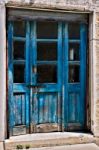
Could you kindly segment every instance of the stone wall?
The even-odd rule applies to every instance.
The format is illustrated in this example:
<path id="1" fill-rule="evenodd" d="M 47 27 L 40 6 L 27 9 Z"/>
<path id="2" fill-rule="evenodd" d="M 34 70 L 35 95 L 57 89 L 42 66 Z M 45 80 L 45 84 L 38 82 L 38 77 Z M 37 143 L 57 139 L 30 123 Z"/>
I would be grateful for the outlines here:
<path id="1" fill-rule="evenodd" d="M 94 39 L 94 46 L 95 44 L 94 49 L 94 54 L 96 59 L 95 60 L 95 73 L 94 71 L 95 75 L 95 88 L 96 90 L 94 94 L 95 94 L 94 97 L 95 95 L 94 100 L 94 123 L 93 121 L 94 127 L 94 134 L 97 136 L 99 136 L 99 13 L 98 12 L 94 15 L 96 15 L 95 20 L 95 31 L 94 35 L 95 33 L 94 37 L 93 41 Z"/>
<path id="2" fill-rule="evenodd" d="M 6 21 L 5 23 L 6 19 L 5 7 L 4 5 L 0 5 L 0 141 L 3 141 L 5 139 L 6 129 Z"/>
<path id="3" fill-rule="evenodd" d="M 7 4 L 7 6 L 18 6 L 33 7 L 48 8 L 61 9 L 70 10 L 74 10 L 79 11 L 77 10 L 82 11 L 86 11 L 93 10 L 95 6 L 96 2 L 97 1 L 89 0 L 0 0 L 3 2 Z"/>
<path id="4" fill-rule="evenodd" d="M 70 5 L 86 5 L 87 3 L 87 5 L 93 2 L 90 0 L 82 0 L 84 1 L 80 0 L 41 0 L 43 1 L 37 0 L 8 0 L 5 2 L 9 3 L 7 2 L 21 3 L 26 3 L 39 4 L 43 4 L 56 5 L 62 5 L 66 6 L 67 4 Z"/>

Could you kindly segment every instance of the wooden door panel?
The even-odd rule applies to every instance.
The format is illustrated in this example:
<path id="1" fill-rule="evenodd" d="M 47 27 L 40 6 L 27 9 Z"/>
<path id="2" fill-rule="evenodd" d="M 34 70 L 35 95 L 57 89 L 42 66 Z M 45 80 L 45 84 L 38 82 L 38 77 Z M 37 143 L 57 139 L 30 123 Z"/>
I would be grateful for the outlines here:
<path id="1" fill-rule="evenodd" d="M 80 99 L 79 92 L 77 93 L 72 93 L 74 92 L 68 94 L 68 122 L 70 123 L 74 123 L 79 122 L 79 114 L 80 114 L 79 110 L 80 104 L 79 105 Z"/>
<path id="2" fill-rule="evenodd" d="M 33 97 L 33 119 L 32 117 L 33 126 L 35 126 L 35 130 L 37 130 L 34 132 L 45 132 L 58 131 L 58 125 L 59 111 L 58 107 L 59 102 L 58 97 L 58 93 L 52 92 L 42 92 L 35 94 L 35 97 L 33 93 Z"/>
<path id="3" fill-rule="evenodd" d="M 57 122 L 57 118 L 58 118 L 57 114 L 57 110 L 58 106 L 57 107 L 58 103 L 57 104 L 58 100 L 58 97 L 56 93 L 39 93 L 37 94 L 38 108 L 39 112 L 38 114 L 39 120 L 38 118 L 38 123 L 49 123 L 53 122 L 51 123 Z"/>
<path id="4" fill-rule="evenodd" d="M 14 93 L 13 96 L 13 102 L 14 106 L 13 104 L 12 109 L 14 118 L 13 122 L 14 121 L 13 127 L 14 126 L 12 131 L 12 135 L 16 135 L 25 134 L 27 133 L 26 124 L 26 93 Z"/>
<path id="5" fill-rule="evenodd" d="M 17 94 L 14 94 L 14 99 L 13 97 L 14 103 L 14 109 L 15 123 L 14 125 L 16 126 L 17 125 L 25 125 L 26 116 L 25 112 L 26 106 L 25 107 L 26 104 L 26 100 L 24 92 L 22 95 L 21 93 L 19 94 L 15 93 Z"/>
<path id="6" fill-rule="evenodd" d="M 68 117 L 67 130 L 70 131 L 78 131 L 83 129 L 83 125 L 81 121 L 82 120 L 81 115 L 82 110 L 81 106 L 82 108 L 81 103 L 80 92 L 78 91 L 74 92 L 69 92 L 68 95 Z"/>

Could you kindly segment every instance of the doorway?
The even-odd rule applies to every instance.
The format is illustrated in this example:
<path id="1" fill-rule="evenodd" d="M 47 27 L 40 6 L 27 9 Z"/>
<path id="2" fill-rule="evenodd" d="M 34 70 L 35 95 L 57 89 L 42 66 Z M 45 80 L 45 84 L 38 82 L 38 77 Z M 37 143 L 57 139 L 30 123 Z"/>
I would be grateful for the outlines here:
<path id="1" fill-rule="evenodd" d="M 11 135 L 16 135 L 30 133 L 46 132 L 65 131 L 76 131 L 83 130 L 85 125 L 85 118 L 86 110 L 85 112 L 86 92 L 86 57 L 87 35 L 87 27 L 85 23 L 81 23 L 60 21 L 42 20 L 38 21 L 24 21 L 17 20 L 15 21 L 10 21 L 8 27 L 8 55 L 9 59 L 8 64 L 9 90 L 9 131 Z"/>

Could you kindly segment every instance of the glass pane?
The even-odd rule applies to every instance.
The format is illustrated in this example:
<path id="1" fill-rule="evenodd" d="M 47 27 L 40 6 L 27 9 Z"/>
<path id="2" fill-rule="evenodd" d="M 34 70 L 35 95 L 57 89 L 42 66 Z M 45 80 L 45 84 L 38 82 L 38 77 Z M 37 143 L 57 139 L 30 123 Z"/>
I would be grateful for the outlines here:
<path id="1" fill-rule="evenodd" d="M 79 82 L 80 81 L 79 76 L 79 72 L 80 68 L 79 70 L 80 66 L 78 65 L 69 65 L 69 83 Z"/>
<path id="2" fill-rule="evenodd" d="M 14 36 L 21 36 L 21 37 L 25 36 L 25 21 L 14 21 Z"/>
<path id="3" fill-rule="evenodd" d="M 14 65 L 14 83 L 24 83 L 24 67 L 25 69 L 24 65 L 21 65 L 17 64 L 19 65 Z"/>
<path id="4" fill-rule="evenodd" d="M 79 60 L 79 56 L 80 48 L 79 44 L 75 43 L 69 43 L 69 59 L 70 61 L 77 60 L 75 61 Z"/>
<path id="5" fill-rule="evenodd" d="M 69 39 L 80 39 L 80 24 L 72 23 L 70 25 L 69 23 L 68 29 L 69 27 L 68 31 L 69 29 Z"/>
<path id="6" fill-rule="evenodd" d="M 25 43 L 24 42 L 16 41 L 13 43 L 13 44 L 14 49 L 13 47 L 14 50 L 13 52 L 14 54 L 13 53 L 14 59 L 24 59 L 26 57 L 24 57 Z"/>
<path id="7" fill-rule="evenodd" d="M 37 22 L 37 38 L 42 38 L 53 39 L 57 38 L 58 32 L 58 26 L 57 22 L 46 21 L 44 22 Z"/>
<path id="8" fill-rule="evenodd" d="M 37 67 L 37 83 L 56 83 L 57 81 L 57 69 L 56 65 L 40 65 L 38 66 Z"/>
<path id="9" fill-rule="evenodd" d="M 48 61 L 53 60 L 57 60 L 57 43 L 38 43 L 37 46 L 37 60 L 45 60 L 43 61 L 47 60 Z"/>

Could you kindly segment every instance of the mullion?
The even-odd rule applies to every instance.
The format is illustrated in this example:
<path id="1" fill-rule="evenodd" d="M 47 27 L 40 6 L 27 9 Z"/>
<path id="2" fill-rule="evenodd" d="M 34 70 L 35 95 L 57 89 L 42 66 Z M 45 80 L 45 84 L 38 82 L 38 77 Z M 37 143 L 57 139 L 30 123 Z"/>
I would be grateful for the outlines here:
<path id="1" fill-rule="evenodd" d="M 23 41 L 26 41 L 26 38 L 24 37 L 19 37 L 13 36 L 13 41 L 21 41 L 19 42 Z"/>
<path id="2" fill-rule="evenodd" d="M 13 64 L 21 64 L 19 65 L 24 64 L 25 64 L 26 60 L 13 60 Z"/>
<path id="3" fill-rule="evenodd" d="M 80 64 L 80 61 L 75 61 L 77 60 L 73 61 L 67 61 L 71 64 Z"/>
<path id="4" fill-rule="evenodd" d="M 58 42 L 58 39 L 36 39 L 37 42 L 45 42 L 49 43 L 54 42 Z"/>
<path id="5" fill-rule="evenodd" d="M 37 64 L 41 65 L 40 64 L 42 65 L 43 64 L 52 64 L 56 65 L 57 63 L 57 61 L 37 61 Z"/>
<path id="6" fill-rule="evenodd" d="M 80 43 L 80 39 L 69 39 L 69 43 Z"/>

